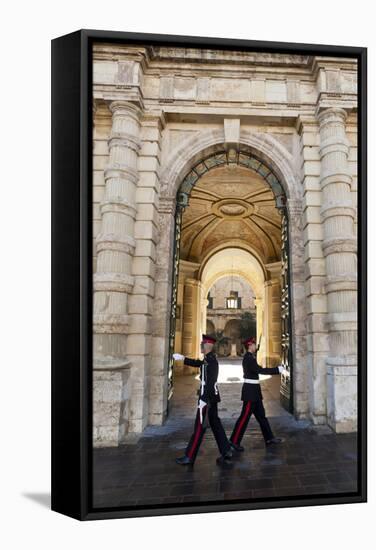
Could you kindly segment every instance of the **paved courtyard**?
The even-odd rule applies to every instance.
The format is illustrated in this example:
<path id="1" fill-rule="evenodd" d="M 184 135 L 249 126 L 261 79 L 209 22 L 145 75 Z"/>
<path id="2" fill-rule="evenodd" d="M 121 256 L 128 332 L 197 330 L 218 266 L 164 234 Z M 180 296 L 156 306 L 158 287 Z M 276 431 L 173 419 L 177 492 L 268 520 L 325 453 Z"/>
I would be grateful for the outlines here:
<path id="1" fill-rule="evenodd" d="M 93 507 L 105 507 L 202 502 L 207 501 L 253 499 L 259 498 L 353 492 L 357 490 L 357 443 L 355 434 L 336 435 L 327 427 L 314 427 L 307 421 L 297 421 L 279 405 L 279 376 L 261 377 L 265 408 L 274 433 L 284 438 L 284 444 L 266 449 L 257 423 L 252 416 L 242 443 L 246 451 L 236 455 L 230 468 L 219 467 L 215 461 L 219 454 L 211 429 L 207 429 L 194 467 L 183 467 L 175 464 L 175 457 L 182 455 L 193 428 L 196 403 L 196 392 L 199 382 L 195 375 L 175 376 L 174 391 L 169 416 L 165 424 L 159 427 L 147 427 L 139 438 L 130 438 L 128 443 L 118 448 L 94 449 L 93 470 Z M 242 374 L 241 359 L 221 360 L 219 383 L 221 398 L 219 413 L 227 434 L 230 434 L 241 407 L 240 395 Z"/>

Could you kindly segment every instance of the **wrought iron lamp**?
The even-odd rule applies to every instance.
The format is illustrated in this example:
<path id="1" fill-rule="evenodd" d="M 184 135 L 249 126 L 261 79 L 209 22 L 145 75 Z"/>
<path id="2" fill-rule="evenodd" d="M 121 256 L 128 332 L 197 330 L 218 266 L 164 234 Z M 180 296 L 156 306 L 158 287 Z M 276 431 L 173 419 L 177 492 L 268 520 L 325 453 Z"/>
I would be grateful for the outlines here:
<path id="1" fill-rule="evenodd" d="M 233 257 L 232 259 L 232 265 L 231 278 L 230 295 L 226 298 L 226 302 L 227 308 L 232 309 L 236 309 L 238 306 L 238 301 L 237 296 L 233 290 L 232 291 L 233 285 Z"/>

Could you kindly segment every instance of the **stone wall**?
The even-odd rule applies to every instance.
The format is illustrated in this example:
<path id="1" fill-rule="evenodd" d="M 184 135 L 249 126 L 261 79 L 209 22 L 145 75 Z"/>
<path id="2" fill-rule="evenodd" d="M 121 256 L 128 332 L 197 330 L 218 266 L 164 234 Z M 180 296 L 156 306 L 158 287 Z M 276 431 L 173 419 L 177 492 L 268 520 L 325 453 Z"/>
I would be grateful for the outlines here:
<path id="1" fill-rule="evenodd" d="M 239 277 L 226 277 L 217 281 L 210 289 L 210 296 L 213 297 L 213 309 L 222 309 L 226 308 L 226 299 L 230 294 L 231 290 L 238 292 L 238 297 L 241 298 L 241 305 L 242 309 L 255 309 L 254 299 L 255 299 L 254 293 L 248 283 Z"/>
<path id="2" fill-rule="evenodd" d="M 290 241 L 295 415 L 319 424 L 328 423 L 336 431 L 356 430 L 356 274 L 357 130 L 356 61 L 348 59 L 178 48 L 96 44 L 94 48 L 93 249 L 94 271 L 94 445 L 117 445 L 126 440 L 127 434 L 140 433 L 146 425 L 162 423 L 166 415 L 168 346 L 176 191 L 190 168 L 202 158 L 222 146 L 237 147 L 242 144 L 273 168 L 285 190 L 290 221 Z M 276 331 L 268 344 L 277 360 L 278 346 Z M 181 338 L 195 338 L 193 329 L 188 327 Z M 273 323 L 278 323 L 277 314 L 273 309 Z M 225 122 L 229 119 L 237 121 L 234 126 Z M 178 287 L 179 300 L 185 298 Z"/>

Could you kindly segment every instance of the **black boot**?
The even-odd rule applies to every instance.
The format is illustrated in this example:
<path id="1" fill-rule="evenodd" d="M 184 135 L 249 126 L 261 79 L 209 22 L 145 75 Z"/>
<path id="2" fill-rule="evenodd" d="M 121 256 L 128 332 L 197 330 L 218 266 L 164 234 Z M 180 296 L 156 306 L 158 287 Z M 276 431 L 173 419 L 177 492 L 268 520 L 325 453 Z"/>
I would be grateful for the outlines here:
<path id="1" fill-rule="evenodd" d="M 233 465 L 231 461 L 233 454 L 230 447 L 223 455 L 222 455 L 216 459 L 217 464 L 221 466 L 228 467 L 232 467 Z"/>
<path id="2" fill-rule="evenodd" d="M 176 463 L 182 465 L 193 465 L 194 461 L 191 459 L 186 455 L 183 456 L 175 459 Z"/>
<path id="3" fill-rule="evenodd" d="M 273 437 L 272 439 L 265 441 L 265 443 L 267 446 L 275 444 L 279 444 L 283 442 L 283 439 L 279 437 Z"/>
<path id="4" fill-rule="evenodd" d="M 231 448 L 229 448 L 223 456 L 226 460 L 230 459 L 234 456 L 233 455 Z"/>
<path id="5" fill-rule="evenodd" d="M 235 443 L 231 441 L 230 440 L 230 444 L 232 448 L 233 449 L 238 452 L 242 452 L 244 451 L 244 447 Z"/>

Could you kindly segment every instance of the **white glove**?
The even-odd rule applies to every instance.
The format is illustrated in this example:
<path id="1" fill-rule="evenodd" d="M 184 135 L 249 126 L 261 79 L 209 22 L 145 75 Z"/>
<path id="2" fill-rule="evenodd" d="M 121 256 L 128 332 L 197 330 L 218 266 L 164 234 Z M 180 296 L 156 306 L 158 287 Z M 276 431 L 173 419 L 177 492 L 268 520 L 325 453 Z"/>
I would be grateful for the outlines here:
<path id="1" fill-rule="evenodd" d="M 280 374 L 288 375 L 289 374 L 289 370 L 288 372 L 283 365 L 278 365 L 278 369 Z"/>
<path id="2" fill-rule="evenodd" d="M 173 356 L 174 359 L 177 360 L 184 360 L 185 356 L 181 354 L 177 353 L 174 353 Z"/>

